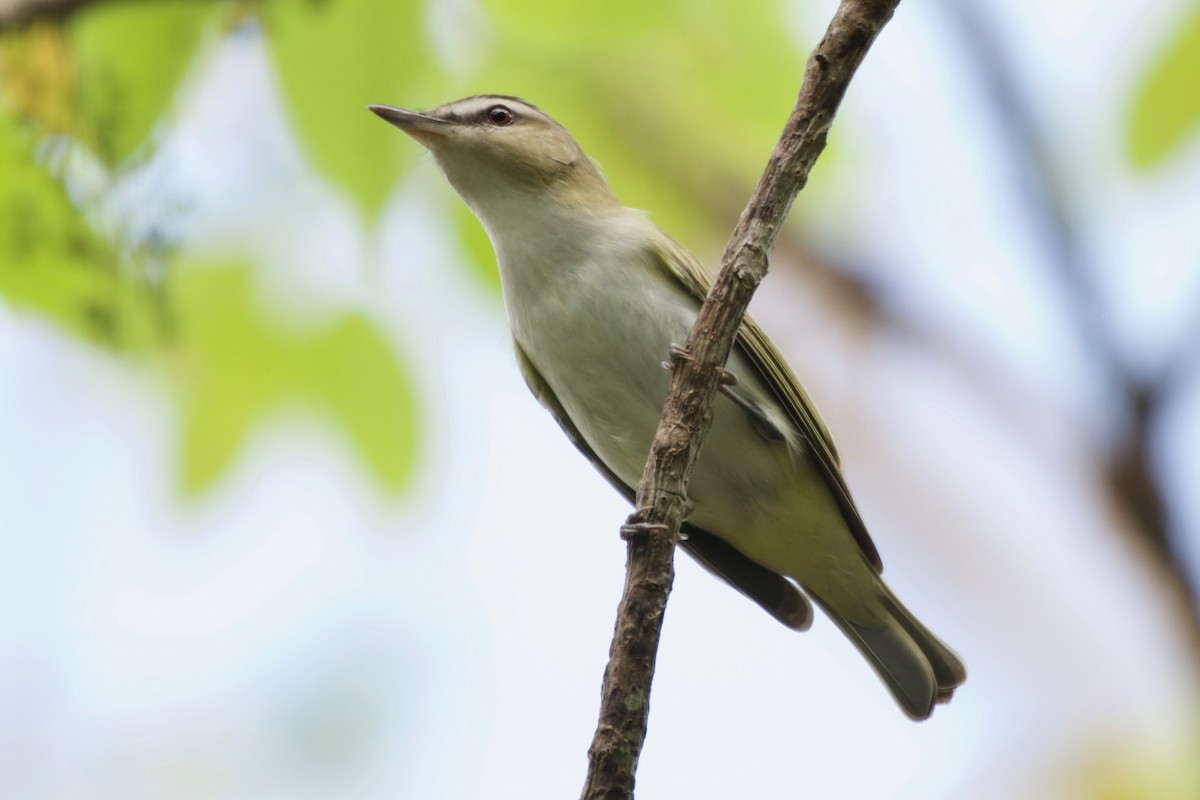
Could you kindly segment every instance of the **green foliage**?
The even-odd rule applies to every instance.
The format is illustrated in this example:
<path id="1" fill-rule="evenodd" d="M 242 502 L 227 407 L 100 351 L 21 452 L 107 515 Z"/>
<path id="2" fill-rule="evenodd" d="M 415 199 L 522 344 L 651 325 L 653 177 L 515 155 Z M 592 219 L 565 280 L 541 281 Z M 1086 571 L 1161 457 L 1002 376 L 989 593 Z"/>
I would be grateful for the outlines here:
<path id="1" fill-rule="evenodd" d="M 417 399 L 410 373 L 372 322 L 362 314 L 347 314 L 323 329 L 297 332 L 271 324 L 256 304 L 248 267 L 192 267 L 180 270 L 176 286 L 180 325 L 179 378 L 185 418 L 182 446 L 182 488 L 190 495 L 208 488 L 233 462 L 255 426 L 278 410 L 297 406 L 320 410 L 341 427 L 374 476 L 391 492 L 405 488 L 412 478 L 418 452 Z"/>
<path id="2" fill-rule="evenodd" d="M 183 2 L 145 3 L 103 3 L 71 18 L 66 37 L 74 65 L 76 85 L 74 133 L 91 144 L 109 165 L 119 165 L 142 144 L 166 113 L 209 22 L 214 19 L 216 4 L 202 0 L 187 0 Z"/>
<path id="3" fill-rule="evenodd" d="M 37 312 L 77 336 L 109 346 L 124 349 L 144 347 L 155 335 L 157 314 L 151 297 L 143 288 L 118 276 L 110 247 L 87 224 L 60 184 L 35 158 L 33 135 L 8 115 L 0 114 L 0 251 L 0 296 L 15 308 Z"/>
<path id="4" fill-rule="evenodd" d="M 623 40 L 636 37 L 657 38 L 693 6 L 701 4 L 663 2 L 647 3 L 636 0 L 611 0 L 601 3 L 563 3 L 550 0 L 482 0 L 481 4 L 500 25 L 506 35 L 519 34 L 523 39 L 542 46 L 563 44 L 609 46 L 614 39 Z"/>
<path id="5" fill-rule="evenodd" d="M 7 31 L 0 35 L 0 96 L 4 101 L 4 109 L 13 113 L 18 118 L 36 126 L 42 133 L 69 133 L 76 115 L 73 105 L 74 94 L 73 65 L 64 44 L 62 26 L 58 21 L 34 22 L 21 29 Z"/>
<path id="6" fill-rule="evenodd" d="M 236 458 L 253 429 L 279 408 L 294 405 L 316 407 L 343 431 L 360 458 L 388 491 L 399 491 L 410 483 L 418 452 L 417 399 L 410 375 L 376 327 L 363 314 L 347 314 L 327 329 L 296 334 L 274 329 L 254 305 L 248 269 L 188 269 L 166 284 L 166 302 L 129 262 L 146 249 L 137 242 L 111 242 L 88 223 L 82 207 L 36 155 L 36 149 L 88 146 L 110 166 L 118 166 L 147 142 L 150 132 L 164 117 L 216 6 L 208 2 L 155 4 L 108 3 L 73 18 L 65 28 L 59 22 L 39 23 L 2 38 L 3 104 L 0 112 L 0 295 L 8 305 L 50 318 L 71 334 L 121 350 L 160 348 L 171 338 L 184 417 L 181 456 L 181 485 L 191 495 L 210 487 Z M 415 16 L 415 4 L 374 7 L 375 18 L 351 2 L 335 4 L 353 10 L 322 31 L 299 24 L 280 36 L 283 62 L 308 35 L 317 51 L 329 41 L 340 42 L 342 64 L 367 64 L 368 87 L 381 85 L 374 65 L 352 51 L 353 39 L 369 19 L 395 20 L 398 9 Z M 340 116 L 337 104 L 317 115 L 316 140 L 325 147 L 347 132 L 368 131 L 379 139 L 379 153 L 401 152 L 402 138 L 362 110 L 368 100 L 386 100 L 373 94 Z M 366 144 L 339 148 L 356 156 L 349 180 L 372 179 L 367 198 L 378 207 L 394 182 L 401 162 L 394 160 L 390 171 L 379 169 L 370 135 Z M 306 68 L 318 63 L 317 79 L 295 66 L 282 70 L 285 77 L 316 82 L 312 97 L 328 102 L 344 75 L 308 57 Z M 400 45 L 391 64 L 411 64 L 418 47 Z M 47 134 L 68 134 L 72 141 L 44 139 Z M 178 316 L 168 323 L 167 302 Z M 382 47 L 382 35 L 367 38 Z M 317 13 L 296 7 L 297 15 Z"/>
<path id="7" fill-rule="evenodd" d="M 365 110 L 372 103 L 411 104 L 434 102 L 439 97 L 437 71 L 433 66 L 420 0 L 349 0 L 299 3 L 294 1 L 268 4 L 265 10 L 268 38 L 289 116 L 308 156 L 321 173 L 350 192 L 368 216 L 375 219 L 415 151 L 413 144 Z"/>
<path id="8" fill-rule="evenodd" d="M 1159 165 L 1186 143 L 1200 125 L 1200 3 L 1194 3 L 1189 16 L 1175 30 L 1172 37 L 1148 69 L 1133 99 L 1126 126 L 1126 155 L 1132 165 L 1140 169 L 1148 169 Z"/>

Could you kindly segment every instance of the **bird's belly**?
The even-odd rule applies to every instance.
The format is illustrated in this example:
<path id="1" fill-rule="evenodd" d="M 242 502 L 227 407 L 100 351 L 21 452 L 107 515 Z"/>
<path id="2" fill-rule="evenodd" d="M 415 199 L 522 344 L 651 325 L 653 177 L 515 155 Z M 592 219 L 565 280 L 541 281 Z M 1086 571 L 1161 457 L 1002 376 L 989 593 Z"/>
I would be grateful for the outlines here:
<path id="1" fill-rule="evenodd" d="M 564 408 L 593 450 L 625 483 L 637 485 L 664 405 L 670 375 L 662 365 L 667 358 L 670 344 L 683 342 L 691 320 L 682 314 L 660 312 L 654 319 L 627 318 L 603 333 L 565 325 L 536 345 L 531 357 L 551 385 Z"/>

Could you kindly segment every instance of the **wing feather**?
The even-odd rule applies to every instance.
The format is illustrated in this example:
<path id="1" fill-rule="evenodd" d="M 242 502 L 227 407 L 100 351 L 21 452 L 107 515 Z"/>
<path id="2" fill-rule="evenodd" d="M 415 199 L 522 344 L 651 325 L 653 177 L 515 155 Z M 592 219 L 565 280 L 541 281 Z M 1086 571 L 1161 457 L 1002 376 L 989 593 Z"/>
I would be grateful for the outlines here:
<path id="1" fill-rule="evenodd" d="M 681 543 L 682 547 L 703 566 L 759 605 L 786 626 L 804 631 L 811 625 L 813 614 L 811 605 L 799 590 L 787 579 L 749 559 L 722 540 L 685 522 L 683 530 L 686 537 Z M 549 386 L 518 343 L 514 342 L 519 368 L 532 393 L 551 414 L 572 443 L 631 504 L 635 501 L 635 489 L 622 481 L 597 455 L 587 443 Z"/>
<path id="2" fill-rule="evenodd" d="M 882 573 L 882 561 L 857 509 L 841 471 L 839 456 L 830 434 L 811 399 L 769 338 L 750 317 L 746 315 L 738 335 L 737 345 L 769 387 L 804 439 L 812 461 L 820 472 L 841 510 L 848 527 L 868 560 L 878 572 Z M 654 254 L 664 269 L 702 302 L 712 285 L 712 277 L 689 252 L 664 234 L 656 244 Z"/>

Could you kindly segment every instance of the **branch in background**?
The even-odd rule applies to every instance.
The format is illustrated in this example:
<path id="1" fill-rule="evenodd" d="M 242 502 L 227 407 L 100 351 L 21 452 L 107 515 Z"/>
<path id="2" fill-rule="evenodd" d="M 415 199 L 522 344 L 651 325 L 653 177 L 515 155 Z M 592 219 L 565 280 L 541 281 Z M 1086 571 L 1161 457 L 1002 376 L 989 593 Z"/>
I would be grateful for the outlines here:
<path id="1" fill-rule="evenodd" d="M 21 25 L 35 19 L 47 17 L 64 17 L 84 5 L 100 2 L 102 0 L 0 0 L 0 31 Z"/>
<path id="2" fill-rule="evenodd" d="M 1155 384 L 1161 387 L 1162 393 L 1180 394 L 1185 391 L 1189 381 L 1196 378 L 1200 368 L 1200 295 L 1193 302 L 1194 309 L 1184 330 L 1178 339 L 1178 346 L 1174 354 L 1171 354 L 1160 368 L 1155 378 Z"/>
<path id="3" fill-rule="evenodd" d="M 797 103 L 723 255 L 721 270 L 683 347 L 688 356 L 675 360 L 664 412 L 637 493 L 637 508 L 621 531 L 628 541 L 626 581 L 603 684 L 599 722 L 589 753 L 589 770 L 583 793 L 584 800 L 631 798 L 637 763 L 645 737 L 649 696 L 662 620 L 673 577 L 673 554 L 685 508 L 687 480 L 712 419 L 718 382 L 750 298 L 767 271 L 767 260 L 787 213 L 824 146 L 828 130 L 850 80 L 878 32 L 891 17 L 899 0 L 842 0 L 821 42 L 809 58 Z"/>
<path id="4" fill-rule="evenodd" d="M 942 3 L 978 73 L 1003 134 L 1007 138 L 1014 168 L 1051 265 L 1064 289 L 1064 305 L 1074 321 L 1078 336 L 1091 350 L 1113 392 L 1121 402 L 1123 414 L 1113 445 L 1099 456 L 1102 479 L 1119 506 L 1125 509 L 1135 522 L 1140 545 L 1146 546 L 1172 582 L 1191 633 L 1193 647 L 1200 648 L 1200 592 L 1180 552 L 1182 532 L 1176 529 L 1157 468 L 1156 429 L 1170 392 L 1179 384 L 1172 369 L 1155 381 L 1144 378 L 1129 365 L 1119 347 L 1094 276 L 1098 274 L 1081 240 L 1076 222 L 1055 178 L 1056 166 L 1049 146 L 1038 127 L 1031 102 L 1019 84 L 1014 67 L 979 3 L 950 0 Z M 1189 339 L 1182 342 L 1178 362 L 1186 367 L 1195 344 Z"/>
<path id="5" fill-rule="evenodd" d="M 815 288 L 821 304 L 835 308 L 840 316 L 892 339 L 902 339 L 915 349 L 937 358 L 974 389 L 980 403 L 988 406 L 1018 434 L 1030 430 L 1026 416 L 1027 399 L 1021 395 L 1017 379 L 1006 373 L 1005 366 L 978 349 L 972 349 L 963 337 L 915 315 L 907 314 L 887 300 L 894 293 L 888 285 L 867 276 L 893 274 L 895 270 L 881 269 L 849 261 L 842 255 L 835 256 L 817 251 L 804 237 L 785 231 L 777 242 L 776 251 L 793 270 Z"/>

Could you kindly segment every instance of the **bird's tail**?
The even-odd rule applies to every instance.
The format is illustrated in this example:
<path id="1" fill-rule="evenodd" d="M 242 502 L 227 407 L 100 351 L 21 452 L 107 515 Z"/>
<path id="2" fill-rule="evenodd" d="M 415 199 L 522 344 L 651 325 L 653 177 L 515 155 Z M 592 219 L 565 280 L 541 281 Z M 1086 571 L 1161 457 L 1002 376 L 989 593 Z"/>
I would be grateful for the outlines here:
<path id="1" fill-rule="evenodd" d="M 906 714 L 915 721 L 930 717 L 935 704 L 949 702 L 954 690 L 966 680 L 966 669 L 960 658 L 911 614 L 880 580 L 877 585 L 881 590 L 877 596 L 883 607 L 882 621 L 867 625 L 850 621 L 815 597 L 834 621 L 868 660 Z"/>

